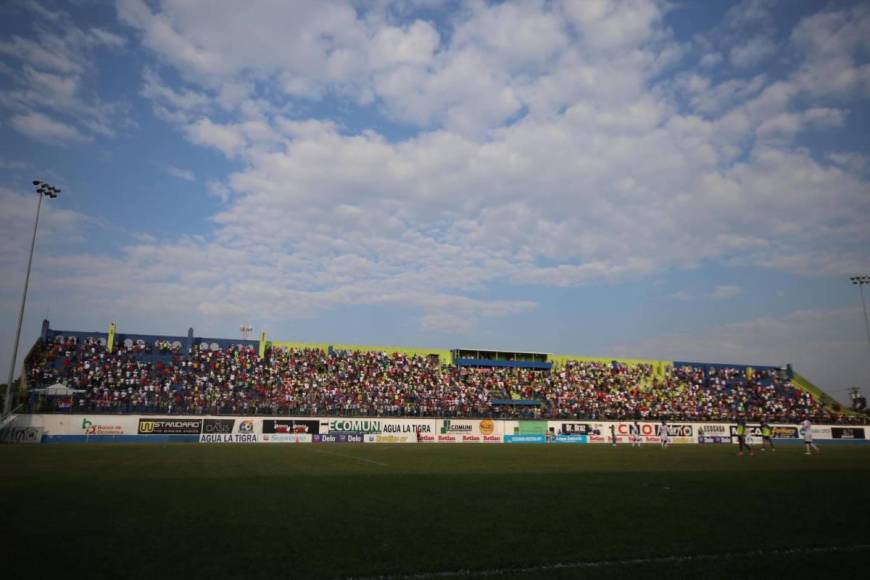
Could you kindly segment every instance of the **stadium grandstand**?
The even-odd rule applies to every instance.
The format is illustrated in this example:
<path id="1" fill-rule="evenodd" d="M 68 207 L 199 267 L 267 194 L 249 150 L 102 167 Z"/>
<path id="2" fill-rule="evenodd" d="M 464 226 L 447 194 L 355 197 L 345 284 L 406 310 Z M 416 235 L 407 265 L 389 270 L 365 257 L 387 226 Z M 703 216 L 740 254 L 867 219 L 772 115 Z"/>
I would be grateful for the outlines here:
<path id="1" fill-rule="evenodd" d="M 747 419 L 795 422 L 810 416 L 816 422 L 843 423 L 857 420 L 787 366 L 780 367 L 698 362 L 591 358 L 473 349 L 438 350 L 272 342 L 262 333 L 258 341 L 199 337 L 190 328 L 186 336 L 119 333 L 113 323 L 106 332 L 55 330 L 44 320 L 40 336 L 27 355 L 17 402 L 24 413 L 135 413 L 139 414 L 436 417 L 621 420 L 654 419 L 705 421 Z"/>

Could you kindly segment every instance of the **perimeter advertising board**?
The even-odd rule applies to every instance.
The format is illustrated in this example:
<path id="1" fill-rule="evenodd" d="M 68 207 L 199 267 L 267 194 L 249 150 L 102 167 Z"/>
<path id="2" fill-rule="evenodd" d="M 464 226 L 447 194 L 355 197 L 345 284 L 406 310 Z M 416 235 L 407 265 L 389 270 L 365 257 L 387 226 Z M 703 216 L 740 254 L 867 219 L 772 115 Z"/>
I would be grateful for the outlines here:
<path id="1" fill-rule="evenodd" d="M 0 430 L 0 442 L 5 443 L 41 443 L 44 429 L 41 427 L 27 427 L 7 426 Z"/>
<path id="2" fill-rule="evenodd" d="M 535 434 L 521 435 L 504 435 L 504 442 L 512 444 L 521 443 L 534 443 L 538 444 L 542 443 L 546 443 L 547 439 L 545 434 Z"/>
<path id="3" fill-rule="evenodd" d="M 640 437 L 639 442 L 644 443 L 660 443 L 659 431 L 660 424 L 645 422 L 638 422 L 636 427 L 634 423 L 624 422 L 618 422 L 614 424 L 614 428 L 617 443 L 632 443 L 636 437 Z"/>
<path id="4" fill-rule="evenodd" d="M 203 419 L 171 418 L 140 418 L 138 424 L 138 435 L 199 435 L 202 429 Z"/>
<path id="5" fill-rule="evenodd" d="M 865 440 L 865 429 L 862 427 L 831 427 L 832 438 L 836 440 Z"/>
<path id="6" fill-rule="evenodd" d="M 692 424 L 684 423 L 666 423 L 667 434 L 671 444 L 686 444 L 695 442 L 695 428 Z M 661 437 L 663 426 L 660 424 L 656 426 L 656 435 Z"/>
<path id="7" fill-rule="evenodd" d="M 312 436 L 312 443 L 364 443 L 364 435 L 351 433 L 349 434 L 340 433 L 338 434 L 316 434 Z"/>
<path id="8" fill-rule="evenodd" d="M 242 434 L 238 433 L 212 433 L 208 434 L 204 433 L 199 436 L 199 443 L 259 443 L 258 435 L 253 433 Z"/>
<path id="9" fill-rule="evenodd" d="M 588 443 L 611 443 L 611 425 L 619 443 L 629 443 L 632 422 L 602 422 L 578 420 L 541 421 L 474 419 L 368 418 L 305 417 L 301 418 L 271 417 L 261 418 L 239 417 L 219 417 L 56 414 L 17 415 L 11 425 L 13 431 L 3 430 L 4 440 L 17 439 L 35 440 L 42 434 L 42 443 L 111 441 L 170 442 L 200 441 L 212 443 L 237 442 L 255 442 L 252 437 L 234 437 L 238 435 L 256 435 L 256 442 L 319 443 L 367 442 L 400 443 L 493 443 L 546 442 L 545 434 L 552 428 L 555 435 L 585 436 Z M 668 422 L 668 432 L 674 442 L 723 443 L 736 442 L 733 423 Z M 814 438 L 819 442 L 844 443 L 870 443 L 870 426 L 826 425 L 813 425 Z M 772 425 L 772 435 L 779 441 L 800 442 L 802 436 L 797 425 L 790 424 Z M 661 426 L 659 422 L 639 422 L 642 443 L 659 443 Z M 749 428 L 749 443 L 760 444 L 760 427 L 753 423 Z"/>
<path id="10" fill-rule="evenodd" d="M 311 435 L 320 433 L 321 421 L 316 419 L 311 420 L 305 419 L 264 419 L 262 422 L 262 434 L 304 434 Z"/>
<path id="11" fill-rule="evenodd" d="M 570 435 L 583 435 L 587 436 L 596 435 L 603 435 L 608 434 L 607 424 L 599 422 L 565 421 L 550 421 L 547 427 L 557 434 Z"/>
<path id="12" fill-rule="evenodd" d="M 372 443 L 416 443 L 424 438 L 437 436 L 437 425 L 440 420 L 432 419 L 382 419 L 330 419 L 321 421 L 321 431 L 327 433 L 332 434 L 348 433 L 365 435 L 365 442 Z"/>
<path id="13" fill-rule="evenodd" d="M 260 436 L 259 442 L 266 443 L 289 443 L 293 444 L 312 443 L 313 439 L 313 435 L 301 433 L 283 433 L 265 434 L 265 433 Z"/>
<path id="14" fill-rule="evenodd" d="M 583 444 L 588 443 L 588 435 L 556 435 L 552 442 L 559 444 Z"/>
<path id="15" fill-rule="evenodd" d="M 503 435 L 503 422 L 490 419 L 471 420 L 451 419 L 442 419 L 438 420 L 437 431 L 439 435 L 455 435 L 459 436 L 468 435 L 484 436 Z"/>
<path id="16" fill-rule="evenodd" d="M 697 440 L 699 444 L 731 444 L 731 437 L 730 426 L 724 423 L 716 424 L 696 424 Z"/>
<path id="17" fill-rule="evenodd" d="M 208 418 L 203 420 L 202 429 L 202 435 L 209 435 L 232 434 L 234 429 L 235 419 L 212 419 Z"/>

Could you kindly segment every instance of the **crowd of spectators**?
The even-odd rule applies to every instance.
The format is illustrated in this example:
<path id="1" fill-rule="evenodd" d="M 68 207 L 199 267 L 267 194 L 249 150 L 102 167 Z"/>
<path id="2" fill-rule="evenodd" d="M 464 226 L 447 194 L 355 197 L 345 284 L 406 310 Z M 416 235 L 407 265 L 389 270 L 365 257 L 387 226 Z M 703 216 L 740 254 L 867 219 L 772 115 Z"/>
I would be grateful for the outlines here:
<path id="1" fill-rule="evenodd" d="M 757 371 L 748 376 L 743 368 L 706 369 L 694 367 L 668 368 L 661 377 L 655 375 L 650 365 L 626 365 L 617 363 L 570 362 L 554 375 L 545 397 L 560 418 L 580 417 L 604 419 L 657 419 L 684 418 L 698 420 L 730 420 L 736 417 L 745 417 L 753 420 L 794 421 L 806 416 L 827 420 L 832 419 L 809 393 L 796 389 L 779 372 Z"/>
<path id="2" fill-rule="evenodd" d="M 336 416 L 538 417 L 542 418 L 712 420 L 729 420 L 742 416 L 753 420 L 796 421 L 808 416 L 819 422 L 843 419 L 822 407 L 810 394 L 793 387 L 779 372 L 758 371 L 750 376 L 742 369 L 669 368 L 658 375 L 649 365 L 571 361 L 549 372 L 529 369 L 462 367 L 444 364 L 436 358 L 369 351 L 328 351 L 317 349 L 268 349 L 262 358 L 254 348 L 238 345 L 225 348 L 194 346 L 189 354 L 183 354 L 179 343 L 125 343 L 110 352 L 101 341 L 66 341 L 41 345 L 27 361 L 27 381 L 32 393 L 29 403 L 32 411 L 107 412 L 197 414 Z M 79 392 L 66 397 L 43 397 L 34 389 L 60 383 Z"/>

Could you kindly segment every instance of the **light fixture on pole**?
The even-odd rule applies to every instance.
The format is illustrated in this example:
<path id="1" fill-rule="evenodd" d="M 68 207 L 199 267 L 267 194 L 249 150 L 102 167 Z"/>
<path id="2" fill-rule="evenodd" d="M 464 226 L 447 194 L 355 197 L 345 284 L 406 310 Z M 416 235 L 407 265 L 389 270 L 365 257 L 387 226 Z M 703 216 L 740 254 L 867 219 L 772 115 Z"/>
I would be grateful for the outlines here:
<path id="1" fill-rule="evenodd" d="M 868 317 L 866 303 L 864 298 L 863 289 L 863 285 L 870 285 L 870 275 L 860 275 L 858 276 L 849 277 L 851 282 L 859 287 L 864 318 L 865 329 L 867 336 L 868 344 L 868 348 L 870 348 L 870 321 L 868 321 Z"/>
<path id="2" fill-rule="evenodd" d="M 248 324 L 242 324 L 240 327 L 240 332 L 243 339 L 248 340 L 250 337 L 253 330 L 252 326 Z"/>
<path id="3" fill-rule="evenodd" d="M 26 303 L 28 289 L 39 219 L 43 197 L 56 198 L 61 190 L 46 183 L 35 179 L 32 183 L 38 196 L 38 202 L 26 274 L 14 344 L 12 351 L 12 359 L 9 370 L 3 409 L 4 416 L 10 413 L 12 409 L 12 387 L 17 359 L 17 354 Z"/>

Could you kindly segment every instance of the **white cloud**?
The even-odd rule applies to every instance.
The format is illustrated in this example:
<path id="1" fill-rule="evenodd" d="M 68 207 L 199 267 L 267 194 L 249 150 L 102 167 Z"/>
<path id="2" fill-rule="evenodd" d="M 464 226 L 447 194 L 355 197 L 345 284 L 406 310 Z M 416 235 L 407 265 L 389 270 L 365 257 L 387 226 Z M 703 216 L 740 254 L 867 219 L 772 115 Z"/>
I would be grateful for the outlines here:
<path id="1" fill-rule="evenodd" d="M 769 38 L 763 35 L 758 35 L 736 46 L 731 49 L 729 58 L 732 65 L 741 68 L 753 66 L 757 65 L 775 53 L 776 49 L 775 43 Z"/>
<path id="2" fill-rule="evenodd" d="M 197 180 L 193 172 L 189 170 L 183 169 L 171 165 L 167 165 L 165 169 L 168 174 L 179 179 L 191 182 Z"/>
<path id="3" fill-rule="evenodd" d="M 116 49 L 124 47 L 126 44 L 126 39 L 111 32 L 98 28 L 90 28 L 88 31 L 94 44 L 102 45 Z"/>
<path id="4" fill-rule="evenodd" d="M 777 0 L 742 0 L 730 8 L 725 16 L 725 22 L 726 26 L 732 29 L 743 30 L 747 27 L 750 27 L 769 24 L 772 19 L 772 10 L 778 4 Z"/>
<path id="5" fill-rule="evenodd" d="M 30 113 L 22 115 L 13 116 L 10 121 L 12 127 L 22 134 L 33 139 L 55 145 L 87 141 L 87 137 L 81 134 L 75 127 L 56 120 L 39 113 Z"/>
<path id="6" fill-rule="evenodd" d="M 226 202 L 229 200 L 231 192 L 229 188 L 224 184 L 215 180 L 210 180 L 207 184 L 207 189 L 209 194 L 217 198 L 222 202 Z"/>
<path id="7" fill-rule="evenodd" d="M 187 127 L 187 135 L 191 142 L 198 144 L 212 147 L 218 149 L 230 158 L 237 155 L 245 144 L 245 139 L 238 125 L 222 125 L 214 123 L 209 118 L 202 118 Z"/>
<path id="8" fill-rule="evenodd" d="M 155 106 L 158 110 L 158 117 L 162 111 L 168 120 L 186 122 L 191 114 L 205 110 L 210 103 L 210 99 L 204 94 L 186 89 L 176 90 L 166 85 L 154 70 L 146 67 L 143 73 L 143 83 L 141 94 L 145 97 L 153 101 Z"/>
<path id="9" fill-rule="evenodd" d="M 563 4 L 568 20 L 573 24 L 583 43 L 593 49 L 620 50 L 632 49 L 643 44 L 653 37 L 662 18 L 661 4 L 653 0 L 566 0 Z"/>
<path id="10" fill-rule="evenodd" d="M 791 42 L 805 55 L 805 62 L 796 76 L 796 82 L 812 96 L 835 95 L 842 96 L 856 90 L 863 96 L 870 94 L 870 66 L 861 55 L 866 55 L 870 47 L 870 36 L 866 33 L 870 26 L 870 7 L 864 2 L 842 10 L 829 10 L 804 18 L 791 34 Z"/>
<path id="11" fill-rule="evenodd" d="M 376 31 L 373 37 L 369 49 L 369 61 L 371 66 L 377 70 L 399 65 L 405 65 L 426 66 L 430 64 L 441 40 L 437 31 L 430 23 L 417 20 L 405 28 L 388 26 Z"/>
<path id="12" fill-rule="evenodd" d="M 37 197 L 36 193 L 22 194 L 7 188 L 0 187 L 0 253 L 0 269 L 11 275 L 3 277 L 0 286 L 4 287 L 10 284 L 19 291 L 29 250 L 30 238 L 36 211 Z M 40 220 L 39 245 L 43 250 L 47 248 L 68 247 L 82 238 L 84 226 L 93 225 L 93 220 L 80 213 L 58 208 L 55 200 L 47 200 L 42 205 Z"/>
<path id="13" fill-rule="evenodd" d="M 742 294 L 743 290 L 741 287 L 732 285 L 721 285 L 716 287 L 710 295 L 711 298 L 715 300 L 721 300 L 733 298 Z"/>
<path id="14" fill-rule="evenodd" d="M 36 116 L 46 118 L 50 115 L 63 115 L 70 130 L 64 130 L 56 126 L 49 128 L 42 122 L 44 132 L 67 135 L 66 139 L 89 140 L 96 136 L 113 136 L 117 129 L 133 125 L 122 104 L 103 101 L 92 89 L 92 81 L 98 71 L 92 60 L 98 51 L 118 51 L 125 46 L 126 40 L 118 35 L 101 28 L 82 28 L 66 12 L 49 10 L 34 1 L 24 6 L 39 16 L 30 29 L 21 26 L 17 34 L 0 41 L 0 56 L 6 57 L 3 66 L 11 80 L 0 92 L 0 106 L 18 117 L 32 118 L 31 123 L 35 122 Z"/>

